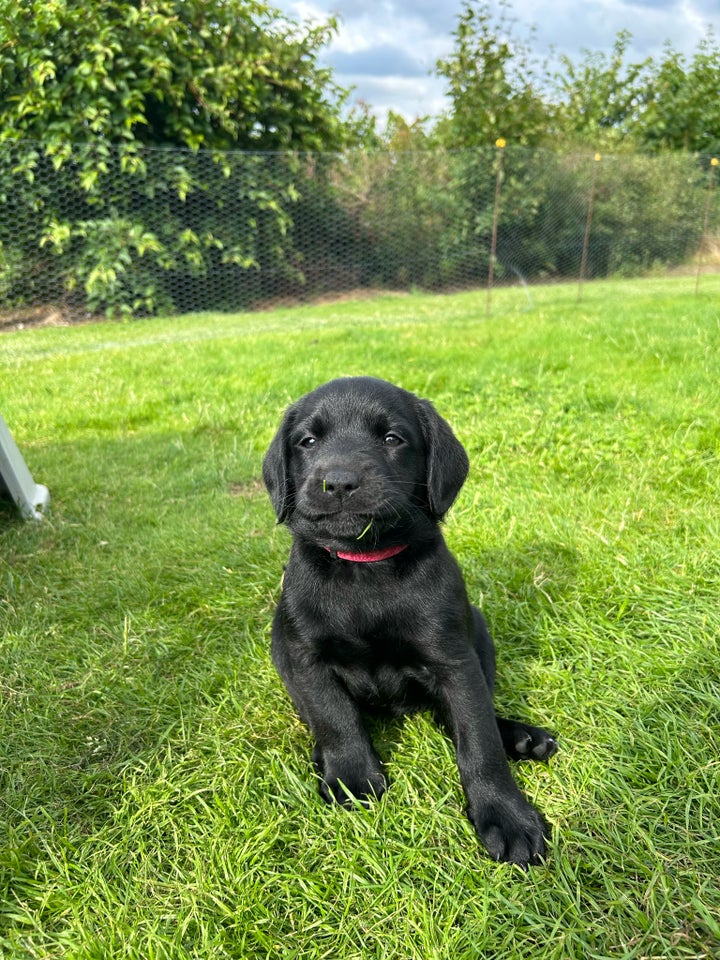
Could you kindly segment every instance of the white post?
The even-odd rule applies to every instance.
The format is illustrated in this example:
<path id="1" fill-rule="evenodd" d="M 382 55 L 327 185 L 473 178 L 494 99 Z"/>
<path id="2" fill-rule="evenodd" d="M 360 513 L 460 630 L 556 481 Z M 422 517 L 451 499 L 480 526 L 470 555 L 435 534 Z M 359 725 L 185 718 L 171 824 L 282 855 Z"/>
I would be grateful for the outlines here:
<path id="1" fill-rule="evenodd" d="M 50 498 L 49 491 L 45 486 L 36 484 L 4 420 L 0 414 L 0 492 L 6 489 L 21 512 L 24 518 L 39 520 L 43 517 L 43 511 L 48 505 Z"/>

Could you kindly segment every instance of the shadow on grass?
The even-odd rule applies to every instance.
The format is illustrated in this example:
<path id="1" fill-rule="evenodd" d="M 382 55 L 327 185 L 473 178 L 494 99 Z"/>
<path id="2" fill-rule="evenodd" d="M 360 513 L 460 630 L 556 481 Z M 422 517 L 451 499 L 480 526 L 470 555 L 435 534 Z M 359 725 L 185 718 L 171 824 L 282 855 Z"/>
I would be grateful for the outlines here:
<path id="1" fill-rule="evenodd" d="M 12 503 L 0 501 L 0 714 L 5 718 L 0 754 L 4 826 L 21 832 L 68 827 L 85 833 L 106 816 L 121 796 L 127 771 L 149 769 L 169 749 L 178 757 L 209 748 L 198 731 L 217 717 L 234 730 L 248 703 L 278 690 L 269 662 L 267 631 L 273 593 L 281 565 L 259 533 L 272 530 L 272 510 L 252 492 L 257 457 L 236 450 L 226 432 L 196 431 L 185 434 L 154 433 L 118 439 L 93 438 L 43 446 L 43 467 L 54 492 L 52 510 L 40 524 L 22 522 Z M 238 486 L 254 495 L 237 496 Z M 249 728 L 247 737 L 265 737 Z"/>
<path id="2" fill-rule="evenodd" d="M 498 549 L 480 551 L 477 556 L 460 558 L 467 572 L 466 580 L 471 601 L 480 596 L 483 611 L 490 624 L 492 634 L 506 664 L 542 657 L 543 653 L 538 643 L 540 630 L 547 620 L 557 617 L 557 607 L 576 591 L 582 559 L 577 550 L 562 543 L 550 541 L 530 541 Z"/>
<path id="3" fill-rule="evenodd" d="M 15 504 L 1 488 L 1 479 L 0 482 L 0 531 L 8 527 L 25 522 L 21 516 L 20 512 Z"/>

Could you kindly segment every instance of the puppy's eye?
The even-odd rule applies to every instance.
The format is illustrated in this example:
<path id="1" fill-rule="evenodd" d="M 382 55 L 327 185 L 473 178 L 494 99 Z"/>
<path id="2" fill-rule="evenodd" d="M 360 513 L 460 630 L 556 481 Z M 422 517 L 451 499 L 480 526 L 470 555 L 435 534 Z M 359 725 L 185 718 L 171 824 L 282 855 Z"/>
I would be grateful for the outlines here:
<path id="1" fill-rule="evenodd" d="M 317 444 L 317 440 L 313 435 L 309 435 L 302 438 L 299 442 L 299 446 L 307 449 L 312 447 Z"/>
<path id="2" fill-rule="evenodd" d="M 392 446 L 396 447 L 402 445 L 404 442 L 401 437 L 393 433 L 388 433 L 384 438 L 384 444 L 387 446 Z"/>

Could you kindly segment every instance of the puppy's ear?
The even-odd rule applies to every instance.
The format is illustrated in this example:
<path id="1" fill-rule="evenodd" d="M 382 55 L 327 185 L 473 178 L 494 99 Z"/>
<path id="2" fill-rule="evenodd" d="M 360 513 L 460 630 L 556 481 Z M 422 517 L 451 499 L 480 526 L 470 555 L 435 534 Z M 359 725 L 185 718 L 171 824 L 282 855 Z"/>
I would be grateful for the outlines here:
<path id="1" fill-rule="evenodd" d="M 435 410 L 428 400 L 418 400 L 418 410 L 426 446 L 426 461 L 428 500 L 431 511 L 438 519 L 442 518 L 454 501 L 462 486 L 468 473 L 469 463 L 465 449 L 455 436 L 450 426 Z"/>
<path id="2" fill-rule="evenodd" d="M 285 413 L 282 422 L 265 455 L 262 468 L 263 478 L 276 514 L 278 523 L 282 523 L 287 517 L 292 507 L 292 502 L 294 495 L 294 487 L 290 475 L 289 436 L 294 421 L 295 409 L 292 405 Z"/>

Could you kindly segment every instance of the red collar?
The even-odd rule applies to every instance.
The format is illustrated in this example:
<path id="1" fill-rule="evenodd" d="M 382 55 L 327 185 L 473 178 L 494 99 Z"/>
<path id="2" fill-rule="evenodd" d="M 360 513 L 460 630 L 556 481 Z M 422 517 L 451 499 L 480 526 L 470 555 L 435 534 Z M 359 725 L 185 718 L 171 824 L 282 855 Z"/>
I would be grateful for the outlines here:
<path id="1" fill-rule="evenodd" d="M 352 562 L 367 563 L 381 561 L 396 556 L 407 548 L 408 544 L 402 544 L 388 547 L 384 549 L 380 550 L 361 553 L 352 553 L 341 551 L 333 551 L 328 548 L 324 548 L 335 557 Z"/>

